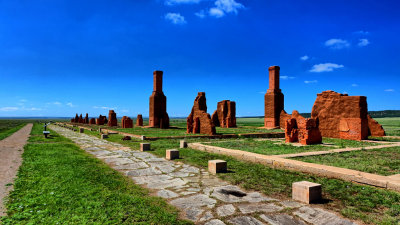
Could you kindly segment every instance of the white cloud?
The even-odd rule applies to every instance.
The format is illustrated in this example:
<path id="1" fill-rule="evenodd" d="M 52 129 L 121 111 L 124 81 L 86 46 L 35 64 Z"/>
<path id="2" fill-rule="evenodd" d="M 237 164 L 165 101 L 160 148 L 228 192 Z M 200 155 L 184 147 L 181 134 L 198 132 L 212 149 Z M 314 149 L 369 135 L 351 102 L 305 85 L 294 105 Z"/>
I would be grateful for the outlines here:
<path id="1" fill-rule="evenodd" d="M 170 6 L 174 5 L 183 4 L 197 4 L 202 0 L 165 0 L 165 5 L 170 5 Z"/>
<path id="2" fill-rule="evenodd" d="M 311 80 L 309 81 L 307 80 L 303 82 L 306 84 L 318 83 L 318 81 L 316 80 Z"/>
<path id="3" fill-rule="evenodd" d="M 285 80 L 293 79 L 296 77 L 290 76 L 280 76 L 280 79 Z"/>
<path id="4" fill-rule="evenodd" d="M 359 39 L 358 45 L 359 47 L 363 47 L 369 45 L 370 43 L 368 39 Z"/>
<path id="5" fill-rule="evenodd" d="M 257 93 L 261 94 L 265 94 L 267 92 L 263 91 L 261 91 Z"/>
<path id="6" fill-rule="evenodd" d="M 309 59 L 309 56 L 305 55 L 301 57 L 300 56 L 300 60 L 305 61 Z"/>
<path id="7" fill-rule="evenodd" d="M 383 91 L 387 92 L 394 92 L 396 90 L 392 89 L 387 89 Z"/>
<path id="8" fill-rule="evenodd" d="M 245 8 L 243 4 L 239 3 L 234 0 L 217 0 L 214 2 L 215 6 L 215 7 L 209 9 L 209 15 L 218 18 L 222 17 L 225 15 L 230 13 L 237 14 L 240 9 L 244 9 Z"/>
<path id="9" fill-rule="evenodd" d="M 68 106 L 71 107 L 76 107 L 76 105 L 75 105 L 70 102 L 65 104 Z"/>
<path id="10" fill-rule="evenodd" d="M 0 111 L 7 112 L 16 111 L 20 109 L 17 107 L 2 107 L 1 106 Z"/>
<path id="11" fill-rule="evenodd" d="M 209 15 L 214 17 L 217 18 L 223 17 L 225 14 L 221 9 L 215 8 L 210 8 L 209 13 Z"/>
<path id="12" fill-rule="evenodd" d="M 58 105 L 59 106 L 63 104 L 57 101 L 52 103 L 55 105 Z"/>
<path id="13" fill-rule="evenodd" d="M 234 0 L 217 0 L 215 3 L 215 4 L 219 10 L 220 9 L 227 13 L 233 13 L 237 14 L 239 9 L 243 9 L 245 7 L 240 3 L 239 3 Z"/>
<path id="14" fill-rule="evenodd" d="M 196 16 L 200 18 L 205 18 L 206 14 L 207 13 L 203 10 L 200 11 L 195 13 Z"/>
<path id="15" fill-rule="evenodd" d="M 350 47 L 350 43 L 346 40 L 340 39 L 330 39 L 325 42 L 325 46 L 330 47 L 332 49 L 341 49 Z"/>
<path id="16" fill-rule="evenodd" d="M 33 108 L 23 108 L 23 110 L 32 111 L 39 111 L 43 109 L 39 108 L 31 107 Z"/>
<path id="17" fill-rule="evenodd" d="M 125 113 L 129 112 L 129 110 L 123 109 L 124 110 L 120 110 L 120 112 Z"/>
<path id="18" fill-rule="evenodd" d="M 323 72 L 330 72 L 334 70 L 335 69 L 342 68 L 345 66 L 333 63 L 321 63 L 323 64 L 319 64 L 313 65 L 312 70 L 311 68 L 310 72 L 318 72 L 316 73 Z"/>
<path id="19" fill-rule="evenodd" d="M 354 87 L 358 87 L 358 84 L 353 84 L 350 86 Z"/>
<path id="20" fill-rule="evenodd" d="M 113 107 L 99 106 L 93 106 L 93 108 L 98 109 L 113 110 L 113 109 L 116 110 L 117 108 L 118 107 Z"/>
<path id="21" fill-rule="evenodd" d="M 181 25 L 185 24 L 187 23 L 184 17 L 178 13 L 168 13 L 165 15 L 165 19 L 168 20 L 174 24 Z"/>

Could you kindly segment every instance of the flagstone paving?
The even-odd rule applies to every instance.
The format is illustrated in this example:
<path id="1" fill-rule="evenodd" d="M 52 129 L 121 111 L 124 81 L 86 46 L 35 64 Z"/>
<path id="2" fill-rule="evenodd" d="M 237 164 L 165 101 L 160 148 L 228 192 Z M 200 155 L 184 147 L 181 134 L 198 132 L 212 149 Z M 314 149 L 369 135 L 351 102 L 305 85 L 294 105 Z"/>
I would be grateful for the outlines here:
<path id="1" fill-rule="evenodd" d="M 156 156 L 148 152 L 140 152 L 118 144 L 56 126 L 50 125 L 51 129 L 73 141 L 90 154 L 102 160 L 111 167 L 122 172 L 136 183 L 144 186 L 152 191 L 157 195 L 165 199 L 180 210 L 183 218 L 188 219 L 198 224 L 216 225 L 225 224 L 301 224 L 338 224 L 349 225 L 355 223 L 325 210 L 289 200 L 283 201 L 268 197 L 258 192 L 252 192 L 246 191 L 235 185 L 231 185 L 205 170 L 178 162 L 170 161 Z"/>

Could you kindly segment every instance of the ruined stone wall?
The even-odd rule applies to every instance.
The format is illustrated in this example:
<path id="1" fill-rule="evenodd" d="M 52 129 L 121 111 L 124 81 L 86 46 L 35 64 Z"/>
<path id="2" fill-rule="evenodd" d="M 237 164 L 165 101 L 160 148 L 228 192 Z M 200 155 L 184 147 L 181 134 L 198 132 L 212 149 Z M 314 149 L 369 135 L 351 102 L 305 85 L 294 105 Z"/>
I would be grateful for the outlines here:
<path id="1" fill-rule="evenodd" d="M 117 122 L 116 112 L 115 114 L 114 110 L 109 110 L 109 114 L 108 123 L 107 125 L 111 127 L 114 126 L 118 126 L 118 120 Z"/>
<path id="2" fill-rule="evenodd" d="M 108 121 L 106 117 L 107 116 L 103 116 L 100 114 L 98 118 L 96 120 L 96 125 L 103 125 L 107 123 Z"/>
<path id="3" fill-rule="evenodd" d="M 217 103 L 217 108 L 211 117 L 213 122 L 215 126 L 219 126 L 224 128 L 235 127 L 236 127 L 236 104 L 234 101 L 224 100 L 222 101 Z"/>
<path id="4" fill-rule="evenodd" d="M 298 111 L 294 110 L 290 118 L 285 121 L 285 138 L 287 143 L 294 142 L 298 142 L 304 145 L 317 144 L 322 143 L 322 138 L 320 130 L 319 130 L 317 121 L 314 119 L 307 119 L 300 115 Z M 287 114 L 283 116 L 287 116 Z"/>
<path id="5" fill-rule="evenodd" d="M 381 125 L 369 115 L 367 115 L 368 121 L 368 134 L 372 136 L 379 137 L 386 136 L 385 130 L 383 129 L 382 125 Z"/>
<path id="6" fill-rule="evenodd" d="M 89 124 L 92 125 L 96 124 L 96 122 L 95 118 L 91 118 L 89 121 Z"/>
<path id="7" fill-rule="evenodd" d="M 136 126 L 143 126 L 143 119 L 142 114 L 138 114 L 136 120 Z"/>
<path id="8" fill-rule="evenodd" d="M 198 133 L 212 135 L 216 134 L 216 130 L 214 125 L 211 119 L 210 114 L 207 113 L 207 109 L 205 93 L 203 92 L 199 92 L 195 100 L 190 114 L 187 119 L 187 133 Z"/>
<path id="9" fill-rule="evenodd" d="M 346 94 L 342 94 L 331 91 L 325 91 L 317 95 L 317 98 L 312 109 L 311 117 L 319 120 L 319 128 L 323 137 L 342 138 L 342 139 L 359 140 L 367 139 L 368 135 L 367 101 L 365 96 L 349 96 Z"/>
<path id="10" fill-rule="evenodd" d="M 121 121 L 122 128 L 133 128 L 133 121 L 130 117 L 124 116 L 123 117 Z"/>

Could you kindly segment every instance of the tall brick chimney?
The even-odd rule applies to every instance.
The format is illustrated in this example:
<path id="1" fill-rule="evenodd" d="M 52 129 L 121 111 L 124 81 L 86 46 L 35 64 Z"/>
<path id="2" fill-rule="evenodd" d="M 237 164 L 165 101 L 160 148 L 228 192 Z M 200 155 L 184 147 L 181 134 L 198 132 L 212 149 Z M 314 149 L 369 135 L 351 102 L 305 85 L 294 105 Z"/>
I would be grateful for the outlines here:
<path id="1" fill-rule="evenodd" d="M 163 71 L 154 71 L 153 74 L 153 91 L 158 92 L 162 92 L 162 85 Z"/>
<path id="2" fill-rule="evenodd" d="M 153 91 L 151 97 L 150 95 L 149 104 L 149 126 L 151 127 L 164 128 L 169 128 L 169 117 L 166 110 L 167 107 L 166 102 L 166 97 L 163 92 L 162 89 L 163 71 L 154 71 L 153 74 Z"/>
<path id="3" fill-rule="evenodd" d="M 267 128 L 279 128 L 280 120 L 280 114 L 284 107 L 284 96 L 281 91 L 279 87 L 279 82 L 280 76 L 279 74 L 280 70 L 280 66 L 270 66 L 269 69 L 269 88 L 265 96 L 265 111 L 264 126 Z"/>

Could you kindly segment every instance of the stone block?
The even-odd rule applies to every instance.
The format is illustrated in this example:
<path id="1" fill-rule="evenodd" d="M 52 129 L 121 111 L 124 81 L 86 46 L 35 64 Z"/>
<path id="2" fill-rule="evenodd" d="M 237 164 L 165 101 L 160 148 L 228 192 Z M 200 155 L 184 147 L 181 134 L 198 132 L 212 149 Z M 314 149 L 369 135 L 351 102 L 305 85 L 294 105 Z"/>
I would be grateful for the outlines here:
<path id="1" fill-rule="evenodd" d="M 322 199 L 322 192 L 321 185 L 319 184 L 306 181 L 302 181 L 300 182 L 296 182 L 292 184 L 292 198 L 295 200 L 305 203 L 309 204 L 315 202 L 316 202 Z"/>
<path id="2" fill-rule="evenodd" d="M 109 137 L 108 136 L 107 134 L 101 134 L 101 139 L 105 139 Z"/>
<path id="3" fill-rule="evenodd" d="M 188 147 L 187 142 L 186 140 L 180 140 L 180 148 L 187 148 Z"/>
<path id="4" fill-rule="evenodd" d="M 79 128 L 79 133 L 84 133 L 84 128 Z"/>
<path id="5" fill-rule="evenodd" d="M 151 150 L 150 143 L 140 143 L 140 151 L 150 151 Z"/>
<path id="6" fill-rule="evenodd" d="M 179 159 L 179 150 L 173 149 L 169 150 L 166 150 L 166 159 L 170 160 Z"/>
<path id="7" fill-rule="evenodd" d="M 212 160 L 208 161 L 208 168 L 209 172 L 216 174 L 217 173 L 222 173 L 227 172 L 227 162 L 222 160 Z"/>

